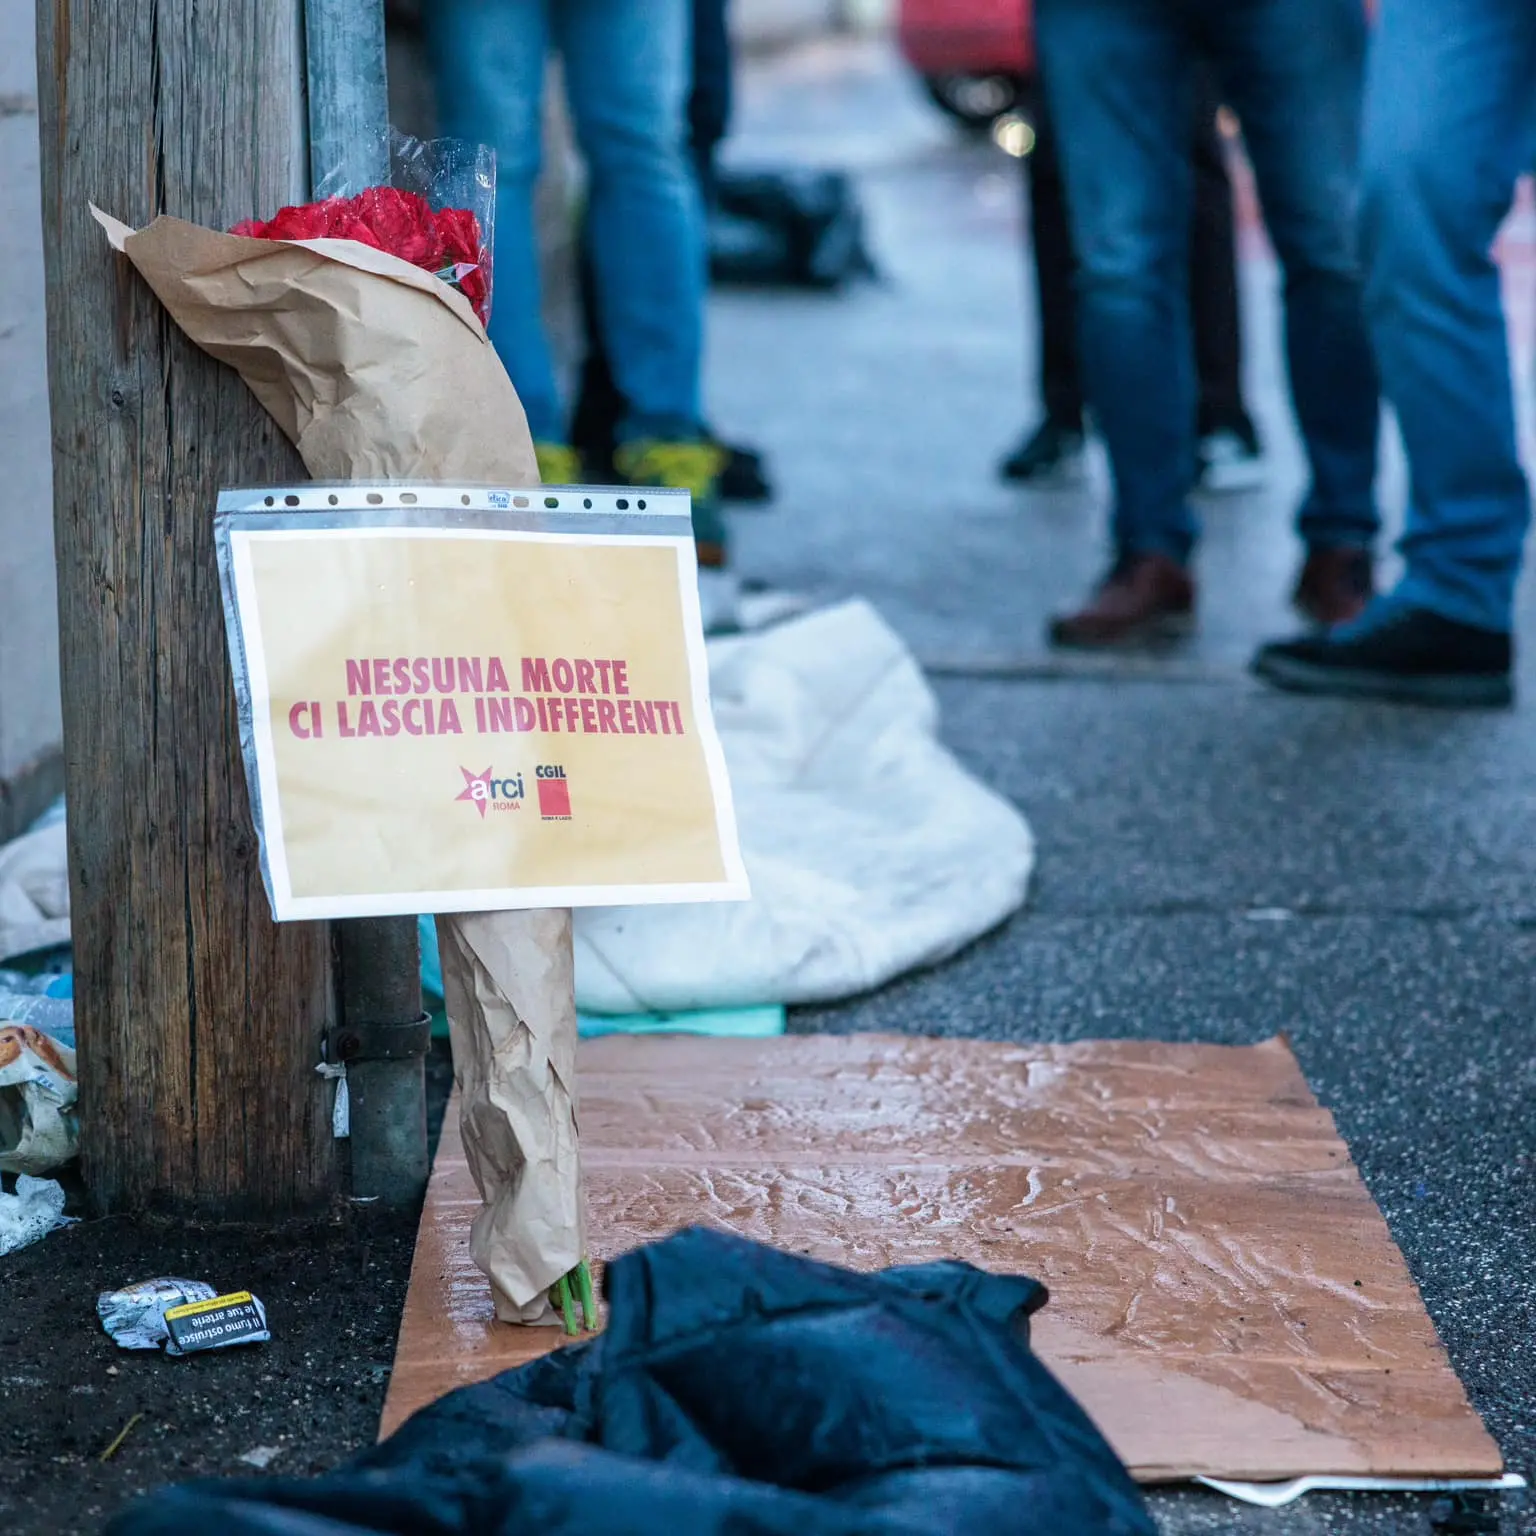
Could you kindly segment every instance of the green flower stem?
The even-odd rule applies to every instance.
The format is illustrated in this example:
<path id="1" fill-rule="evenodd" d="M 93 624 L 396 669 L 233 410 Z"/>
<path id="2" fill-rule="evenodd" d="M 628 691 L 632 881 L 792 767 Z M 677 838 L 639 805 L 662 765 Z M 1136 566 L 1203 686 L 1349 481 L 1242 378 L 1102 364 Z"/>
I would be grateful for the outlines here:
<path id="1" fill-rule="evenodd" d="M 550 1292 L 551 1303 L 560 1311 L 566 1334 L 574 1337 L 585 1331 L 596 1331 L 599 1321 L 590 1269 L 584 1259 L 572 1270 L 555 1282 Z M 578 1323 L 577 1308 L 578 1300 L 580 1308 L 580 1322 Z"/>
<path id="2" fill-rule="evenodd" d="M 587 1261 L 583 1260 L 577 1267 L 575 1273 L 579 1291 L 584 1324 L 587 1331 L 595 1331 L 598 1325 L 598 1313 L 594 1295 L 591 1272 Z"/>
<path id="3" fill-rule="evenodd" d="M 570 1275 L 561 1277 L 555 1284 L 553 1291 L 553 1303 L 561 1313 L 565 1332 L 571 1336 L 577 1336 L 580 1332 L 573 1304 Z"/>

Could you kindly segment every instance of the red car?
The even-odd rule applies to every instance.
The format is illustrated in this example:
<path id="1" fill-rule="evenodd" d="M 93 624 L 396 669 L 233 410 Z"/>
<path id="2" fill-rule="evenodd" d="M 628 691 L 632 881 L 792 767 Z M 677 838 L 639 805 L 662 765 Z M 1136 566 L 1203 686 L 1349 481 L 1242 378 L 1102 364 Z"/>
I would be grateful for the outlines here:
<path id="1" fill-rule="evenodd" d="M 923 80 L 930 95 L 942 109 L 971 126 L 985 128 L 1001 114 L 1026 103 L 1035 71 L 1032 0 L 899 0 L 898 37 L 901 52 Z M 1363 0 L 1368 19 L 1374 21 L 1379 0 Z"/>
<path id="2" fill-rule="evenodd" d="M 922 79 L 935 103 L 965 123 L 982 128 L 1023 101 L 1035 69 L 1031 0 L 901 0 L 898 22 L 899 49 Z"/>

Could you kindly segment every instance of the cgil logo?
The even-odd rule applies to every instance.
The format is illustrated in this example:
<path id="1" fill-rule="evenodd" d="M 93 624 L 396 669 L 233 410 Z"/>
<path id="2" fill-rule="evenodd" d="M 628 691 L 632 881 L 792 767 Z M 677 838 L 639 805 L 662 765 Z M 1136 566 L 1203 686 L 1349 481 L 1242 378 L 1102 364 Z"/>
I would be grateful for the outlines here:
<path id="1" fill-rule="evenodd" d="M 538 765 L 535 771 L 540 814 L 543 819 L 570 820 L 572 815 L 569 786 L 563 765 Z"/>
<path id="2" fill-rule="evenodd" d="M 518 811 L 526 795 L 524 780 L 521 773 L 499 778 L 491 767 L 477 774 L 461 767 L 460 771 L 464 779 L 464 789 L 454 798 L 475 804 L 482 819 L 489 807 L 501 811 Z"/>

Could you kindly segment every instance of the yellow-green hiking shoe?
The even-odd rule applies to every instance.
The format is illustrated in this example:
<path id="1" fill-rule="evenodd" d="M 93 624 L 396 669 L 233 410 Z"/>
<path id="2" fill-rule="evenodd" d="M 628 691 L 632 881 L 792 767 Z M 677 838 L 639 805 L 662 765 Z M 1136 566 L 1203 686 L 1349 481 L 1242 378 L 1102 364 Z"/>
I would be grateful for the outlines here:
<path id="1" fill-rule="evenodd" d="M 727 536 L 718 493 L 718 479 L 726 461 L 726 451 L 712 442 L 641 439 L 620 445 L 615 452 L 615 467 L 628 485 L 687 489 L 691 493 L 693 525 L 699 565 L 719 569 L 727 564 Z"/>
<path id="2" fill-rule="evenodd" d="M 568 444 L 555 442 L 535 442 L 534 447 L 541 485 L 572 485 L 581 483 L 583 479 L 582 463 L 579 453 Z"/>

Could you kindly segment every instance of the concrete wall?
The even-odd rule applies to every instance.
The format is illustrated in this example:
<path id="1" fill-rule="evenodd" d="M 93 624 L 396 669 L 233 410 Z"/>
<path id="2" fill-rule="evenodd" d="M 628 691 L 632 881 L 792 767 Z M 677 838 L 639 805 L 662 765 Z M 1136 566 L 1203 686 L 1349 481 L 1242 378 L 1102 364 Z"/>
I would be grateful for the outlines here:
<path id="1" fill-rule="evenodd" d="M 51 459 L 47 402 L 33 11 L 29 0 L 0 0 L 0 840 L 24 823 L 60 788 L 57 607 L 53 557 Z"/>

